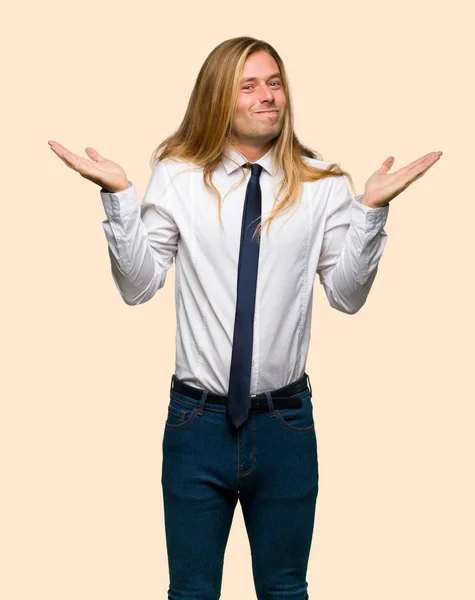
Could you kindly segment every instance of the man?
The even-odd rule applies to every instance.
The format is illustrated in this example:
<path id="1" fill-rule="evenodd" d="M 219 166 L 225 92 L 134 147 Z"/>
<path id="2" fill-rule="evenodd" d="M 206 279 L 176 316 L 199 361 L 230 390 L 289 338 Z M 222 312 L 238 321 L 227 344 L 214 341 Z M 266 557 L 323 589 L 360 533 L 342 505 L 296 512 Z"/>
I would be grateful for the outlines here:
<path id="1" fill-rule="evenodd" d="M 384 230 L 390 201 L 431 167 L 442 153 L 430 153 L 391 175 L 392 156 L 366 181 L 364 194 L 352 199 L 338 165 L 326 163 L 299 142 L 293 130 L 293 114 L 285 66 L 274 48 L 261 40 L 241 36 L 224 42 L 214 49 L 201 67 L 182 126 L 156 149 L 157 160 L 141 207 L 134 186 L 120 166 L 87 147 L 89 162 L 51 141 L 51 147 L 66 164 L 102 187 L 101 196 L 107 217 L 103 224 L 108 242 L 113 280 L 127 305 L 147 302 L 164 285 L 168 269 L 176 257 L 177 340 L 175 373 L 172 378 L 163 442 L 162 480 L 170 582 L 168 598 L 215 600 L 220 596 L 224 554 L 236 503 L 240 501 L 251 548 L 255 587 L 258 598 L 308 599 L 306 576 L 318 489 L 318 461 L 311 385 L 304 369 L 309 345 L 314 275 L 318 273 L 331 307 L 351 315 L 363 307 L 375 277 L 387 237 Z M 266 229 L 260 222 L 262 214 L 269 216 Z"/>

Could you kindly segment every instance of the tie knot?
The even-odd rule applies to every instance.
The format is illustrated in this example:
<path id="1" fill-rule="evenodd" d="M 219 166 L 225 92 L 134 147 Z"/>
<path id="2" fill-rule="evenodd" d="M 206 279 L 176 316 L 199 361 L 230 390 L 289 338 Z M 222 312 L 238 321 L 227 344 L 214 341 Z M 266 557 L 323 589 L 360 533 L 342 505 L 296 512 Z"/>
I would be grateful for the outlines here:
<path id="1" fill-rule="evenodd" d="M 251 168 L 251 176 L 253 176 L 259 178 L 263 168 L 262 165 L 261 165 L 257 163 L 249 163 Z"/>

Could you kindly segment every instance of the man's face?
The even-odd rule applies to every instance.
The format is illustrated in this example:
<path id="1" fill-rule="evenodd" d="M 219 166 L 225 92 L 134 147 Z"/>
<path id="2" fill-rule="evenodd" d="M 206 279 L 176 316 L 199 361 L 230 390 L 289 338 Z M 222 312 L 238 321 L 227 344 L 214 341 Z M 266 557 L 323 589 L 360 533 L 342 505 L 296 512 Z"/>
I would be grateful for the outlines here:
<path id="1" fill-rule="evenodd" d="M 284 113 L 286 101 L 278 66 L 274 58 L 266 52 L 260 51 L 248 57 L 245 63 L 241 80 L 237 109 L 234 122 L 234 137 L 238 143 L 255 146 L 263 145 L 279 135 L 283 125 Z M 275 112 L 260 112 L 271 110 Z"/>

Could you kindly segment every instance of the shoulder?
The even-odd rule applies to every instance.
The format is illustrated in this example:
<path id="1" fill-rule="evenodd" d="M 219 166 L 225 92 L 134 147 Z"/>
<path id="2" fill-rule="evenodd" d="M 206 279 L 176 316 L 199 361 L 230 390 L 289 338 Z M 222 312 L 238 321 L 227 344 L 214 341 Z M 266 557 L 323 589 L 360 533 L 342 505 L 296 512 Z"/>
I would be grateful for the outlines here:
<path id="1" fill-rule="evenodd" d="M 321 179 L 319 179 L 311 183 L 324 188 L 331 187 L 336 190 L 347 189 L 347 184 L 344 175 L 338 175 L 330 174 L 329 176 L 325 176 Z M 313 167 L 323 170 L 328 170 L 328 169 L 332 163 L 325 161 L 317 159 L 304 156 L 303 159 L 305 163 Z"/>
<path id="2" fill-rule="evenodd" d="M 342 185 L 341 181 L 343 177 L 332 175 L 328 175 L 306 183 L 304 185 L 308 186 L 314 196 L 322 197 L 328 199 L 328 197 L 334 195 L 334 190 L 339 188 L 338 186 Z M 305 164 L 318 169 L 325 172 L 332 163 L 322 160 L 305 156 L 302 157 Z"/>
<path id="3" fill-rule="evenodd" d="M 173 176 L 179 173 L 187 171 L 202 171 L 202 167 L 199 166 L 191 162 L 180 159 L 169 157 L 159 161 L 155 167 L 155 169 L 160 169 L 165 171 L 171 175 L 169 176 Z"/>
<path id="4" fill-rule="evenodd" d="M 331 163 L 321 160 L 315 158 L 311 158 L 306 156 L 302 156 L 302 160 L 307 164 L 313 167 L 315 167 L 321 169 L 327 169 L 330 165 Z"/>

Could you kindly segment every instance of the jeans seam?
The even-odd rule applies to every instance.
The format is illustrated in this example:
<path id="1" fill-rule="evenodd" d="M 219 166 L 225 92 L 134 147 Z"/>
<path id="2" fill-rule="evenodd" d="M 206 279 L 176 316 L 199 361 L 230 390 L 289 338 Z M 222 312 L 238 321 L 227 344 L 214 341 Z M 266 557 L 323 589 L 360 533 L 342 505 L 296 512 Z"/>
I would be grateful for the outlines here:
<path id="1" fill-rule="evenodd" d="M 276 414 L 277 412 L 279 422 L 287 428 L 293 431 L 298 432 L 307 433 L 312 431 L 315 430 L 315 423 L 311 426 L 304 428 L 297 428 L 290 425 L 284 420 L 278 409 L 275 410 Z"/>
<path id="2" fill-rule="evenodd" d="M 184 422 L 177 424 L 171 424 L 166 422 L 168 421 L 165 421 L 165 426 L 166 428 L 175 429 L 185 428 L 189 426 L 196 418 L 197 414 L 197 408 L 194 408 L 191 414 L 188 419 L 187 418 Z"/>
<path id="3" fill-rule="evenodd" d="M 252 430 L 253 434 L 252 439 L 252 446 L 253 456 L 251 464 L 247 471 L 243 472 L 244 473 L 239 473 L 239 466 L 238 469 L 238 480 L 252 471 L 256 463 L 256 425 L 254 417 L 252 420 Z M 239 459 L 239 453 L 238 455 L 238 461 Z M 238 437 L 238 442 L 239 440 L 239 435 Z"/>

